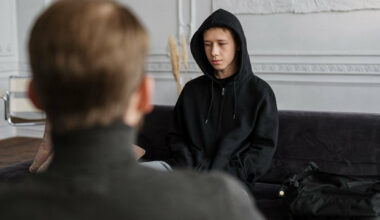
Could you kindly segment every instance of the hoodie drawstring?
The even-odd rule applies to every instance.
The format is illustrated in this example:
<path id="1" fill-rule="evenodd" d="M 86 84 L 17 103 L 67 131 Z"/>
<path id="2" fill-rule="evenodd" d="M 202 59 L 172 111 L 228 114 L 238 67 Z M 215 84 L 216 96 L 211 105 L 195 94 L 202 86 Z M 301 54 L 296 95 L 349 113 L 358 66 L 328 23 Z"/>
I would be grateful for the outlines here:
<path id="1" fill-rule="evenodd" d="M 205 120 L 204 124 L 205 126 L 208 122 L 209 117 L 211 110 L 213 102 L 213 80 L 211 80 L 211 99 L 207 114 L 206 120 Z"/>
<path id="2" fill-rule="evenodd" d="M 213 88 L 213 80 L 211 80 L 211 99 L 207 114 L 204 124 L 205 126 L 208 122 L 208 121 L 210 114 L 213 102 L 214 95 Z M 236 118 L 237 106 L 237 102 L 236 85 L 236 79 L 234 79 L 233 82 L 234 101 L 234 105 L 233 120 L 237 119 Z"/>
<path id="3" fill-rule="evenodd" d="M 236 85 L 235 87 L 236 83 L 235 84 L 236 80 L 236 78 L 235 80 L 236 76 L 233 81 L 234 95 L 234 107 L 233 120 L 235 120 L 236 116 L 237 99 L 236 92 Z"/>

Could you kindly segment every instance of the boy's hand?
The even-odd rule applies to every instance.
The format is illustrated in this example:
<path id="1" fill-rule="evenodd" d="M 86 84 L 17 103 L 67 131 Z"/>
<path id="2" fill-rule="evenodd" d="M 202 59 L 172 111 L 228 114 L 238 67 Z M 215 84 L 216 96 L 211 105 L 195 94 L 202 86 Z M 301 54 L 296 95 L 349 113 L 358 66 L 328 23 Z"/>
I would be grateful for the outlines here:
<path id="1" fill-rule="evenodd" d="M 136 160 L 140 159 L 145 153 L 145 150 L 139 146 L 137 145 L 133 145 L 133 149 L 135 154 Z"/>
<path id="2" fill-rule="evenodd" d="M 52 148 L 50 134 L 50 127 L 48 123 L 46 123 L 44 135 L 43 140 L 39 148 L 32 164 L 29 168 L 30 173 L 37 173 L 42 172 L 47 169 L 52 159 L 54 153 Z"/>

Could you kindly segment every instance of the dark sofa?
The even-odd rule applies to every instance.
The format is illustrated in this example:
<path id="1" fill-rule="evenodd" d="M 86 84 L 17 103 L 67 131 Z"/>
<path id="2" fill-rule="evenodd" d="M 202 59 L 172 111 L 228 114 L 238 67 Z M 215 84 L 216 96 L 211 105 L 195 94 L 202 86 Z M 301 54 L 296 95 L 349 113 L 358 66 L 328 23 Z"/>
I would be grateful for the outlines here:
<path id="1" fill-rule="evenodd" d="M 301 171 L 306 167 L 309 161 L 315 161 L 322 170 L 344 174 L 371 175 L 380 175 L 380 114 L 344 113 L 320 112 L 288 111 L 279 111 L 279 122 L 280 120 L 278 147 L 273 159 L 269 172 L 259 180 L 255 187 L 255 196 L 258 206 L 269 219 L 290 219 L 286 201 L 278 196 L 278 192 L 284 180 Z M 146 117 L 144 125 L 137 142 L 147 150 L 144 160 L 164 160 L 170 156 L 164 138 L 167 133 L 171 118 L 173 107 L 169 106 L 157 106 L 153 112 Z"/>
<path id="2" fill-rule="evenodd" d="M 303 170 L 310 160 L 316 162 L 321 169 L 325 171 L 347 174 L 368 175 L 380 175 L 380 114 L 344 113 L 318 112 L 288 111 L 279 111 L 280 125 L 278 147 L 268 173 L 259 180 L 255 187 L 255 198 L 259 207 L 268 219 L 290 219 L 286 201 L 278 196 L 278 190 L 285 179 Z M 167 145 L 165 143 L 165 137 L 168 131 L 173 109 L 173 106 L 156 106 L 153 112 L 146 117 L 138 138 L 138 144 L 147 150 L 143 160 L 164 160 L 170 157 Z M 27 168 L 30 161 L 0 170 L 0 181 L 6 181 L 21 178 L 27 173 Z"/>

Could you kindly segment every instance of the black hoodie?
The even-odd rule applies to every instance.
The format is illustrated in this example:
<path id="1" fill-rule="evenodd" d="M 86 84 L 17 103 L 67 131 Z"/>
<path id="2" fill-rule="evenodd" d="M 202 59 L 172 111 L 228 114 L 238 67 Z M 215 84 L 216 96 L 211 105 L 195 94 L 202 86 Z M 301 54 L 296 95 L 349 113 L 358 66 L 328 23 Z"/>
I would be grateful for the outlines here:
<path id="1" fill-rule="evenodd" d="M 276 149 L 278 129 L 278 116 L 274 93 L 267 83 L 253 74 L 247 48 L 245 36 L 239 20 L 232 14 L 224 10 L 220 9 L 209 16 L 203 23 L 194 35 L 190 43 L 192 55 L 205 75 L 188 82 L 184 88 L 175 106 L 174 113 L 173 128 L 168 137 L 169 144 L 173 158 L 171 165 L 176 166 L 192 167 L 197 170 L 223 170 L 235 176 L 244 182 L 252 189 L 253 183 L 268 170 L 271 160 Z M 232 30 L 240 47 L 236 54 L 238 61 L 238 71 L 229 78 L 220 80 L 215 77 L 215 71 L 207 59 L 204 48 L 203 33 L 212 27 L 225 27 Z"/>

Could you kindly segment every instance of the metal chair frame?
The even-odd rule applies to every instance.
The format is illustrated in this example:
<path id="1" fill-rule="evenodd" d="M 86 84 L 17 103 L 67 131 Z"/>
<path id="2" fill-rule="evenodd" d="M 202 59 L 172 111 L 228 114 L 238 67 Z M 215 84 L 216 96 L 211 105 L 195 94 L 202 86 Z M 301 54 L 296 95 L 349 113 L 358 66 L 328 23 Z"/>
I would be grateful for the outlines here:
<path id="1" fill-rule="evenodd" d="M 45 120 L 40 120 L 30 119 L 19 117 L 13 117 L 11 112 L 10 103 L 12 98 L 11 95 L 11 91 L 6 91 L 2 94 L 0 93 L 1 98 L 4 100 L 4 117 L 8 124 L 12 126 L 32 126 L 41 125 L 45 124 Z M 10 76 L 9 79 L 9 83 L 10 85 L 11 80 L 15 78 L 29 78 L 29 76 Z M 8 87 L 11 88 L 11 85 Z"/>

